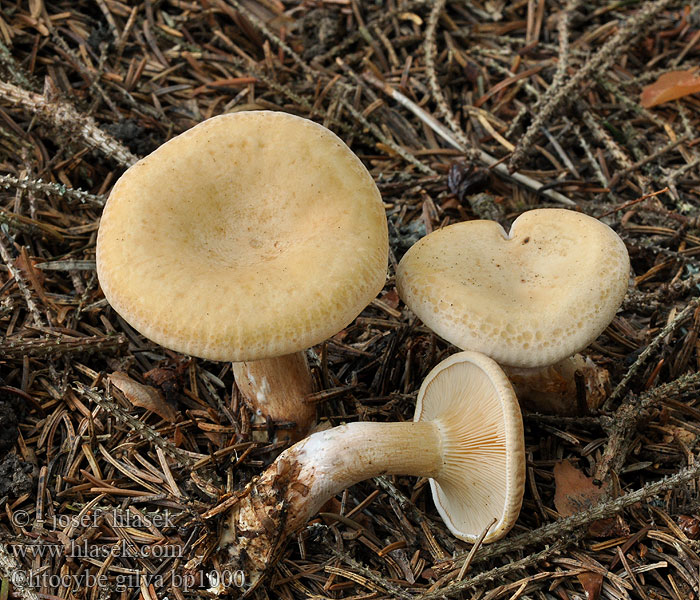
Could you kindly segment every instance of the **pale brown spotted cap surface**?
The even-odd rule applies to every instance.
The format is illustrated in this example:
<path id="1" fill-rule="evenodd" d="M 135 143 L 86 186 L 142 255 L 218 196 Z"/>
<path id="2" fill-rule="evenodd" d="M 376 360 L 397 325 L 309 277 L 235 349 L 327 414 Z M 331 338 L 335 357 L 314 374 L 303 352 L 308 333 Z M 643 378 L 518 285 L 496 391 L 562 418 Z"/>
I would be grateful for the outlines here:
<path id="1" fill-rule="evenodd" d="M 334 133 L 312 121 L 280 112 L 254 111 L 216 116 L 177 136 L 127 170 L 114 187 L 103 213 L 97 240 L 97 271 L 106 299 L 124 319 L 149 339 L 176 351 L 213 360 L 244 361 L 289 354 L 319 343 L 347 326 L 383 287 L 386 275 L 388 244 L 386 216 L 378 189 L 364 165 Z"/>
<path id="2" fill-rule="evenodd" d="M 473 542 L 490 526 L 484 541 L 489 542 L 503 537 L 517 521 L 523 499 L 525 482 L 525 454 L 523 424 L 519 405 L 511 384 L 497 363 L 485 355 L 475 352 L 460 352 L 441 362 L 428 375 L 421 386 L 417 399 L 414 421 L 434 421 L 442 433 L 443 466 L 439 475 L 430 480 L 433 497 L 438 511 L 452 533 L 460 539 Z"/>
<path id="3" fill-rule="evenodd" d="M 514 221 L 509 234 L 496 222 L 483 220 L 458 223 L 433 232 L 416 243 L 401 260 L 397 273 L 397 285 L 400 296 L 425 324 L 443 338 L 462 349 L 483 352 L 505 366 L 534 367 L 552 364 L 574 354 L 594 341 L 613 318 L 627 291 L 630 265 L 626 246 L 611 228 L 591 217 L 565 209 L 538 209 L 525 212 Z"/>

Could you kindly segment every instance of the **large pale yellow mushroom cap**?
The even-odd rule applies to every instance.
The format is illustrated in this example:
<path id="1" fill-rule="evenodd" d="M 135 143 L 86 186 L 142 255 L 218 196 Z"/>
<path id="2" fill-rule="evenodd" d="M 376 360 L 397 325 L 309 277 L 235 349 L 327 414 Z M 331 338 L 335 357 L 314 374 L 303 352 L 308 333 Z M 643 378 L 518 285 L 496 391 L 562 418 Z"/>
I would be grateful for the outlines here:
<path id="1" fill-rule="evenodd" d="M 613 318 L 625 295 L 629 276 L 629 258 L 623 242 L 608 226 L 589 216 L 563 209 L 539 209 L 523 213 L 513 224 L 509 235 L 494 221 L 472 221 L 455 224 L 432 233 L 415 244 L 401 260 L 397 273 L 397 285 L 401 297 L 426 325 L 446 340 L 463 349 L 479 351 L 507 366 L 532 367 L 553 364 L 575 353 L 595 340 Z"/>
<path id="2" fill-rule="evenodd" d="M 357 157 L 334 133 L 311 121 L 280 112 L 256 111 L 222 115 L 205 121 L 168 142 L 129 169 L 115 185 L 104 210 L 97 241 L 97 268 L 101 286 L 108 301 L 130 324 L 151 340 L 177 351 L 214 360 L 253 360 L 295 352 L 320 342 L 344 328 L 375 297 L 385 282 L 388 248 L 386 219 L 381 198 L 373 179 Z"/>
<path id="3" fill-rule="evenodd" d="M 512 387 L 505 374 L 493 360 L 476 352 L 460 352 L 443 361 L 430 372 L 422 384 L 417 399 L 414 421 L 434 421 L 441 431 L 443 464 L 440 475 L 430 480 L 433 497 L 438 511 L 452 533 L 460 539 L 473 542 L 492 523 L 484 541 L 489 542 L 503 537 L 517 521 L 523 499 L 525 480 L 525 454 L 523 424 L 519 405 Z"/>

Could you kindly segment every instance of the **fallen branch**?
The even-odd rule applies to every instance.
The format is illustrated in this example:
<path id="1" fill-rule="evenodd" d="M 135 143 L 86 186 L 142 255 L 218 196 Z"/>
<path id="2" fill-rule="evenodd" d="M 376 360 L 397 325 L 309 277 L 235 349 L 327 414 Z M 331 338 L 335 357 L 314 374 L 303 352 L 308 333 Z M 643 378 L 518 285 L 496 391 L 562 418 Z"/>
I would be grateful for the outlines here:
<path id="1" fill-rule="evenodd" d="M 128 167 L 137 162 L 138 158 L 116 139 L 101 129 L 92 117 L 82 114 L 71 104 L 61 101 L 49 101 L 41 95 L 24 89 L 9 83 L 0 81 L 0 98 L 34 115 L 41 121 L 57 130 L 60 134 L 69 138 L 78 138 L 86 145 L 112 159 L 124 167 Z"/>
<path id="2" fill-rule="evenodd" d="M 2 175 L 0 178 L 0 187 L 5 188 L 12 188 L 30 191 L 37 193 L 44 193 L 54 195 L 63 198 L 69 202 L 76 202 L 93 204 L 100 207 L 104 206 L 106 200 L 104 196 L 92 194 L 80 189 L 70 188 L 62 184 L 42 181 L 41 179 L 36 180 L 28 178 L 19 179 L 11 175 Z"/>
<path id="3" fill-rule="evenodd" d="M 122 335 L 114 336 L 92 336 L 81 338 L 73 338 L 63 339 L 59 338 L 41 339 L 4 339 L 0 344 L 0 355 L 5 359 L 17 359 L 26 356 L 32 356 L 36 357 L 47 356 L 53 357 L 85 353 L 110 352 L 127 349 L 128 343 L 127 339 Z"/>
<path id="4" fill-rule="evenodd" d="M 431 128 L 437 134 L 456 149 L 467 154 L 474 154 L 478 160 L 499 174 L 545 196 L 554 202 L 570 206 L 578 206 L 575 202 L 558 192 L 548 189 L 540 191 L 543 184 L 527 176 L 517 173 L 510 173 L 507 168 L 502 162 L 481 149 L 476 150 L 463 145 L 449 130 L 432 116 L 397 90 L 366 73 L 364 76 L 366 80 L 382 90 L 393 99 L 408 109 Z"/>
<path id="5" fill-rule="evenodd" d="M 609 39 L 575 74 L 569 81 L 561 85 L 556 89 L 550 88 L 550 92 L 544 96 L 542 101 L 537 103 L 531 110 L 531 114 L 536 115 L 525 133 L 519 141 L 510 159 L 508 166 L 511 172 L 516 171 L 528 155 L 543 125 L 561 108 L 578 97 L 577 89 L 579 85 L 591 79 L 593 75 L 607 69 L 614 60 L 636 35 L 643 31 L 647 36 L 651 33 L 647 26 L 653 19 L 657 15 L 670 4 L 673 0 L 657 0 L 644 4 L 637 14 L 622 25 L 616 34 Z"/>

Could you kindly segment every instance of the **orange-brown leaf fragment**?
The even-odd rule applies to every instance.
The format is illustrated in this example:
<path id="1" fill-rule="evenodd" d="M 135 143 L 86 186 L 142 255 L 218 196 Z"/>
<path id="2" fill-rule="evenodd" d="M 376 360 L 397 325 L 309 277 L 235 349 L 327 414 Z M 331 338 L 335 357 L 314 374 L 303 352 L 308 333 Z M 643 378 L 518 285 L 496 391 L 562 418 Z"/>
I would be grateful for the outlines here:
<path id="1" fill-rule="evenodd" d="M 573 515 L 578 512 L 587 510 L 593 507 L 603 500 L 607 492 L 607 486 L 598 487 L 591 478 L 586 476 L 572 465 L 567 459 L 556 464 L 554 468 L 555 490 L 554 504 L 560 515 L 564 517 Z M 593 537 L 604 538 L 614 534 L 622 534 L 628 529 L 626 523 L 620 519 L 611 518 L 597 520 L 591 523 L 587 533 Z"/>
<path id="2" fill-rule="evenodd" d="M 696 68 L 683 71 L 674 71 L 666 73 L 660 76 L 657 81 L 643 88 L 640 99 L 640 102 L 643 107 L 648 108 L 695 93 L 700 92 L 700 74 Z"/>
<path id="3" fill-rule="evenodd" d="M 598 487 L 592 479 L 577 469 L 567 460 L 562 460 L 554 466 L 555 492 L 554 503 L 557 510 L 561 516 L 566 517 L 591 508 L 600 502 L 606 493 L 606 486 Z"/>
<path id="4" fill-rule="evenodd" d="M 592 572 L 582 572 L 577 577 L 582 585 L 586 595 L 586 600 L 598 600 L 603 582 L 603 577 L 601 574 Z"/>
<path id="5" fill-rule="evenodd" d="M 173 422 L 177 421 L 177 411 L 167 403 L 162 393 L 158 390 L 152 387 L 141 384 L 130 378 L 126 373 L 117 371 L 109 375 L 110 382 L 122 392 L 129 401 L 136 406 L 146 409 L 155 413 L 166 421 Z"/>

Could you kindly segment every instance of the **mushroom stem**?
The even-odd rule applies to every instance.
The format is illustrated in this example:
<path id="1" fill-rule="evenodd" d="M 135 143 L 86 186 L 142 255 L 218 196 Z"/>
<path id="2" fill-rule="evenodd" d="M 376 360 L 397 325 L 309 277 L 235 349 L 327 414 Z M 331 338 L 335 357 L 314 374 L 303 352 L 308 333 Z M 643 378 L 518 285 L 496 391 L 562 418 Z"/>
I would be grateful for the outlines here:
<path id="1" fill-rule="evenodd" d="M 287 536 L 302 526 L 328 500 L 345 488 L 365 479 L 384 474 L 402 474 L 429 478 L 435 506 L 450 531 L 461 539 L 474 542 L 489 523 L 493 527 L 483 539 L 485 543 L 501 538 L 515 524 L 522 502 L 525 477 L 525 454 L 521 413 L 512 387 L 504 373 L 492 359 L 474 352 L 463 352 L 452 356 L 433 368 L 422 384 L 417 397 L 413 423 L 355 423 L 316 433 L 288 449 L 240 494 L 225 503 L 232 507 L 224 519 L 225 526 L 220 539 L 221 562 L 235 570 L 243 570 L 250 585 L 246 595 L 259 584 L 265 572 L 277 559 Z"/>
<path id="2" fill-rule="evenodd" d="M 606 369 L 599 367 L 589 359 L 577 354 L 549 366 L 530 368 L 502 366 L 510 380 L 523 407 L 529 410 L 562 416 L 580 416 L 594 413 L 606 398 L 610 387 L 609 373 Z"/>
<path id="3" fill-rule="evenodd" d="M 276 441 L 297 441 L 305 436 L 314 424 L 316 419 L 316 409 L 313 403 L 306 402 L 306 398 L 313 392 L 313 382 L 304 351 L 287 355 L 253 361 L 232 363 L 236 383 L 247 404 L 255 412 L 254 421 L 258 423 L 267 420 L 275 422 L 295 422 L 295 427 L 291 429 L 280 429 L 276 435 Z"/>
<path id="4" fill-rule="evenodd" d="M 443 440 L 443 429 L 435 420 L 418 422 L 384 423 L 365 422 L 348 424 L 313 434 L 285 451 L 258 479 L 251 483 L 246 493 L 228 516 L 227 529 L 222 536 L 220 546 L 224 550 L 226 562 L 246 573 L 247 579 L 253 587 L 268 567 L 275 561 L 279 548 L 288 535 L 300 527 L 321 508 L 323 504 L 347 487 L 366 479 L 386 474 L 398 474 L 436 478 L 443 469 L 443 446 L 450 446 L 449 441 Z"/>

